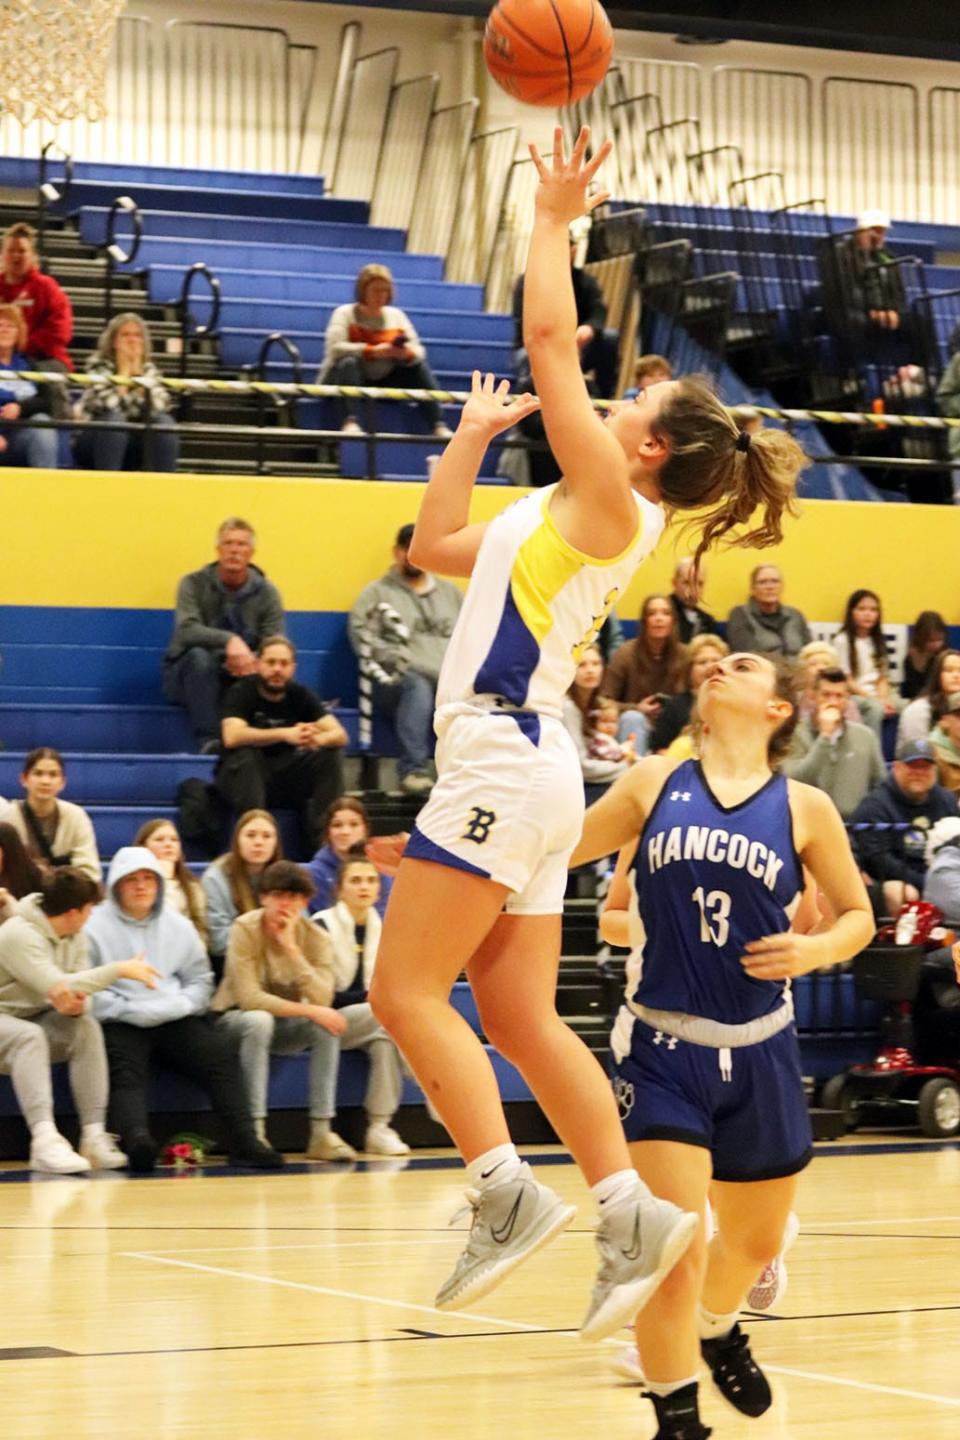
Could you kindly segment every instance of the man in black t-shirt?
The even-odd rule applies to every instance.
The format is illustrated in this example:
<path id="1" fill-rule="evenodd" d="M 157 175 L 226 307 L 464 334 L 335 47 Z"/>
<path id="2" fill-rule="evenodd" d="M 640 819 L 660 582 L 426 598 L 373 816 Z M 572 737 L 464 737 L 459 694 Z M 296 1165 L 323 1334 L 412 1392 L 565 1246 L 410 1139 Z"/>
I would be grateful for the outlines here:
<path id="1" fill-rule="evenodd" d="M 217 787 L 237 816 L 250 809 L 295 808 L 300 812 L 304 854 L 311 854 L 316 847 L 318 820 L 330 803 L 344 793 L 339 749 L 347 743 L 347 732 L 311 690 L 292 681 L 296 666 L 296 649 L 286 637 L 276 635 L 265 638 L 257 649 L 257 674 L 238 680 L 224 695 L 221 729 L 223 751 L 216 774 Z"/>

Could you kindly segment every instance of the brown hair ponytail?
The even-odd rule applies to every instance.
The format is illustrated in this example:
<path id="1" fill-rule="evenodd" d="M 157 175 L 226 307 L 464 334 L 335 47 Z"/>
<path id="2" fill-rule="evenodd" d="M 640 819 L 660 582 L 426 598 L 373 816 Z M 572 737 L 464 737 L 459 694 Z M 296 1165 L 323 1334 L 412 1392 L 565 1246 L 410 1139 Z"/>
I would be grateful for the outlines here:
<path id="1" fill-rule="evenodd" d="M 676 511 L 704 511 L 692 522 L 702 532 L 694 557 L 696 563 L 707 549 L 735 528 L 743 531 L 728 543 L 737 547 L 764 548 L 781 542 L 783 514 L 795 514 L 796 482 L 807 459 L 797 442 L 782 430 L 768 429 L 743 438 L 735 420 L 706 383 L 697 379 L 683 379 L 661 410 L 655 426 L 669 446 L 669 453 L 656 478 L 664 504 Z M 746 530 L 758 509 L 763 511 L 758 523 Z"/>

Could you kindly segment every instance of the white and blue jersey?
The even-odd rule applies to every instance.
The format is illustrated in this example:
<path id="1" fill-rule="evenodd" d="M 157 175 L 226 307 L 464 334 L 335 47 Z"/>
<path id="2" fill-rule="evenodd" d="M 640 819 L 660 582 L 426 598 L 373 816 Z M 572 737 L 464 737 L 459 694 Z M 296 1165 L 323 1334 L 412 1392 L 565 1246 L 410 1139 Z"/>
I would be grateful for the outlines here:
<path id="1" fill-rule="evenodd" d="M 787 982 L 751 978 L 740 963 L 749 941 L 788 931 L 803 889 L 803 868 L 794 844 L 787 781 L 777 774 L 740 805 L 725 807 L 713 794 L 698 761 L 687 761 L 669 775 L 641 834 L 631 872 L 631 944 L 626 997 L 610 1038 L 615 1060 L 614 1088 L 629 1141 L 666 1140 L 709 1148 L 715 1179 L 737 1182 L 777 1178 L 795 1173 L 807 1163 L 811 1152 L 811 1133 Z"/>
<path id="2" fill-rule="evenodd" d="M 786 778 L 775 773 L 761 790 L 739 805 L 725 808 L 712 793 L 698 762 L 690 759 L 671 773 L 657 800 L 640 837 L 630 877 L 645 936 L 634 991 L 627 997 L 653 1009 L 704 1017 L 728 1025 L 746 1024 L 782 1005 L 784 982 L 751 978 L 739 963 L 749 941 L 788 930 L 803 889 L 802 867 L 794 844 Z"/>
<path id="3" fill-rule="evenodd" d="M 638 525 L 628 545 L 615 557 L 600 560 L 575 548 L 561 534 L 549 510 L 557 486 L 551 486 L 523 497 L 492 520 L 483 536 L 467 594 L 445 656 L 437 687 L 438 715 L 442 717 L 448 706 L 486 708 L 492 701 L 562 720 L 562 702 L 582 653 L 596 638 L 612 607 L 660 538 L 665 521 L 662 509 L 634 493 Z"/>
<path id="4" fill-rule="evenodd" d="M 569 856 L 581 833 L 584 795 L 579 759 L 562 719 L 563 701 L 583 652 L 595 640 L 610 610 L 663 533 L 663 510 L 635 494 L 636 528 L 627 546 L 616 556 L 604 560 L 579 551 L 562 536 L 549 510 L 556 486 L 518 500 L 489 524 L 480 547 L 471 582 L 438 678 L 436 721 L 438 781 L 418 819 L 405 852 L 411 858 L 443 864 L 503 884 L 509 892 L 505 906 L 510 913 L 553 914 L 562 911 Z"/>

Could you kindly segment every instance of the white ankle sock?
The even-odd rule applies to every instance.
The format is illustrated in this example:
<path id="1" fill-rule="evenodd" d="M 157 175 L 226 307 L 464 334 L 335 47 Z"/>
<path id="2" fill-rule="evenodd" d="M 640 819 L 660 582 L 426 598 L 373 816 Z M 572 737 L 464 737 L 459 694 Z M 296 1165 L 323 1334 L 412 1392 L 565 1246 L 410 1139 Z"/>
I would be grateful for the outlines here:
<path id="1" fill-rule="evenodd" d="M 52 1138 L 58 1134 L 55 1124 L 52 1120 L 44 1120 L 36 1123 L 31 1130 L 31 1136 L 32 1140 L 40 1141 Z"/>
<path id="2" fill-rule="evenodd" d="M 646 1378 L 645 1385 L 647 1391 L 661 1398 L 665 1398 L 689 1385 L 698 1383 L 699 1377 L 696 1373 L 695 1375 L 671 1382 L 653 1382 Z"/>
<path id="3" fill-rule="evenodd" d="M 105 1133 L 103 1124 L 97 1122 L 83 1125 L 81 1136 L 82 1140 L 91 1140 L 101 1137 Z"/>
<path id="4" fill-rule="evenodd" d="M 331 1129 L 331 1121 L 328 1119 L 319 1119 L 311 1117 L 310 1124 L 311 1135 L 325 1135 L 329 1133 Z"/>
<path id="5" fill-rule="evenodd" d="M 709 1311 L 700 1305 L 698 1317 L 699 1338 L 709 1340 L 718 1339 L 728 1334 L 737 1323 L 740 1313 L 739 1309 L 731 1313 L 719 1315 Z"/>
<path id="6" fill-rule="evenodd" d="M 635 1171 L 630 1168 L 612 1173 L 590 1188 L 599 1212 L 603 1214 L 619 1202 L 646 1188 Z"/>
<path id="7" fill-rule="evenodd" d="M 467 1178 L 471 1188 L 481 1190 L 490 1185 L 514 1178 L 518 1172 L 522 1163 L 513 1144 L 507 1143 L 492 1148 L 467 1164 Z"/>

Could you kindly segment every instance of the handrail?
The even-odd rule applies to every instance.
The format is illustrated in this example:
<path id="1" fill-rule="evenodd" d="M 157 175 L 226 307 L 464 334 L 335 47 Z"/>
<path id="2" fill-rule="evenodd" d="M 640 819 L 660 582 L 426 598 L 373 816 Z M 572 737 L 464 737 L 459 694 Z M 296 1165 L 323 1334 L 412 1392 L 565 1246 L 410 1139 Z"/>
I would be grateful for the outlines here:
<path id="1" fill-rule="evenodd" d="M 36 227 L 37 233 L 37 251 L 42 261 L 43 253 L 47 210 L 49 205 L 65 199 L 73 179 L 74 163 L 72 155 L 54 140 L 49 140 L 43 146 L 40 154 L 37 193 Z M 64 163 L 64 174 L 60 190 L 47 178 L 48 155 L 55 150 L 59 150 Z"/>
<path id="2" fill-rule="evenodd" d="M 302 380 L 303 364 L 301 351 L 298 346 L 280 331 L 275 331 L 265 337 L 262 343 L 254 369 L 256 374 L 260 380 L 266 380 L 266 360 L 270 350 L 275 344 L 283 349 L 287 354 L 292 362 L 294 383 L 299 384 Z"/>
<path id="3" fill-rule="evenodd" d="M 199 261 L 194 263 L 186 270 L 177 306 L 181 324 L 180 337 L 181 348 L 180 359 L 180 376 L 185 379 L 187 372 L 189 340 L 211 337 L 216 331 L 220 314 L 222 298 L 221 281 L 205 262 Z M 200 277 L 204 278 L 210 287 L 212 306 L 210 318 L 206 324 L 193 323 L 189 308 L 189 300 L 194 281 Z"/>
<path id="4" fill-rule="evenodd" d="M 134 261 L 139 250 L 143 234 L 143 222 L 141 213 L 135 201 L 129 196 L 122 195 L 115 198 L 108 214 L 104 244 L 106 261 L 105 302 L 104 324 L 108 325 L 112 317 L 113 281 L 115 266 L 122 264 L 129 264 Z M 121 214 L 130 215 L 133 229 L 132 245 L 127 253 L 116 240 L 116 225 Z"/>

